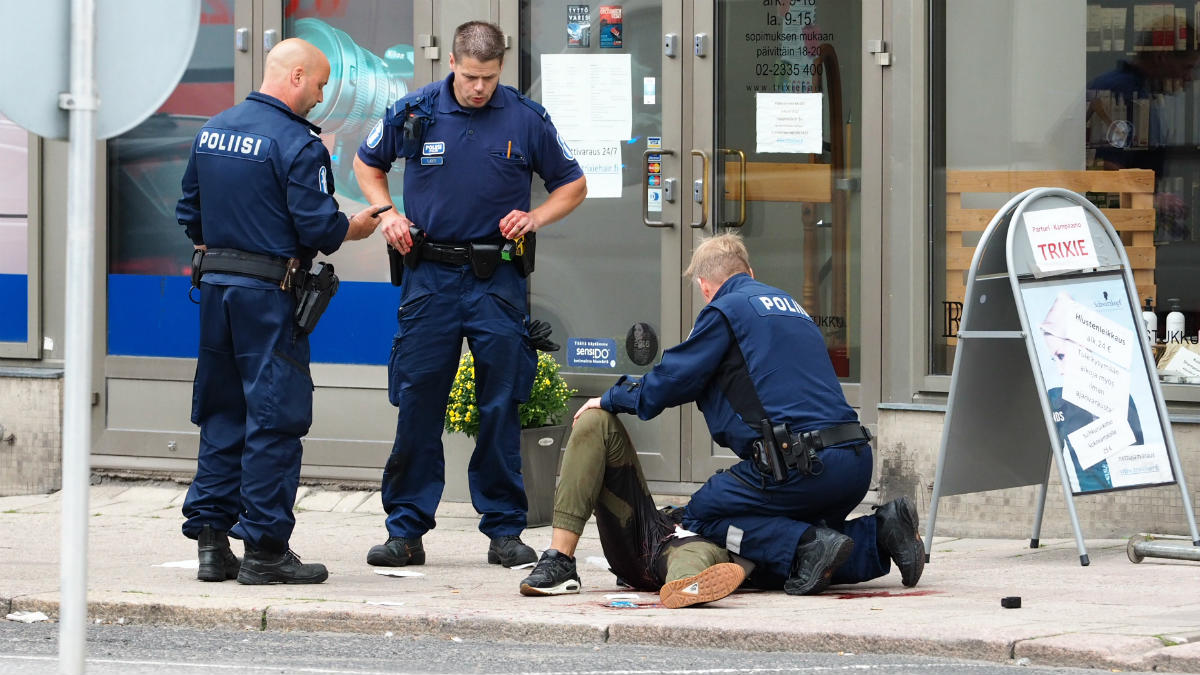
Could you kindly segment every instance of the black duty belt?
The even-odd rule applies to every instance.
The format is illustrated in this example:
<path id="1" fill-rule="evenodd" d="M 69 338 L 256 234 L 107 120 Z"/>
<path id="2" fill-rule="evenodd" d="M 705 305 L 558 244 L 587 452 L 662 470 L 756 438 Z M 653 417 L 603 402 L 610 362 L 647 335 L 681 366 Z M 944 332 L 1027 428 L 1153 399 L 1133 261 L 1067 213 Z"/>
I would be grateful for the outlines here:
<path id="1" fill-rule="evenodd" d="M 465 245 L 452 245 L 426 241 L 421 245 L 421 260 L 427 260 L 447 264 L 464 266 L 470 264 L 470 248 Z"/>
<path id="2" fill-rule="evenodd" d="M 255 278 L 277 284 L 284 290 L 290 290 L 293 281 L 301 281 L 295 278 L 299 272 L 299 261 L 294 258 L 288 258 L 252 253 L 234 249 L 215 248 L 204 250 L 199 266 L 199 273 L 194 281 L 198 282 L 200 276 L 209 273 L 226 273 Z"/>

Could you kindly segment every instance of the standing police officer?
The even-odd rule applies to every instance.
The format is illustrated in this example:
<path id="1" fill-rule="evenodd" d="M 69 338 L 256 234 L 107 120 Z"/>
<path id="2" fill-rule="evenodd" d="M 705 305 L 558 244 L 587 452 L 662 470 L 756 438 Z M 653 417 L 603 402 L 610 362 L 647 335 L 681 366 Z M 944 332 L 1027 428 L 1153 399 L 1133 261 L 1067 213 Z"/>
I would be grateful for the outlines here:
<path id="1" fill-rule="evenodd" d="M 608 456 L 636 455 L 619 447 L 629 442 L 615 413 L 633 413 L 646 421 L 667 408 L 695 401 L 705 418 L 714 442 L 732 449 L 742 460 L 708 479 L 679 515 L 683 527 L 757 564 L 752 581 L 797 595 L 821 593 L 830 583 L 852 583 L 874 579 L 889 572 L 889 558 L 898 564 L 904 586 L 915 586 L 923 570 L 924 551 L 917 529 L 917 512 L 906 496 L 878 508 L 875 514 L 845 521 L 866 494 L 873 469 L 868 434 L 843 396 L 818 327 L 796 301 L 783 291 L 755 281 L 744 243 L 735 233 L 706 239 L 696 250 L 686 275 L 694 277 L 706 302 L 687 340 L 664 353 L 660 363 L 640 380 L 624 376 L 601 397 L 590 399 L 578 410 L 556 500 L 552 544 L 520 589 L 524 595 L 547 595 L 579 589 L 573 560 L 568 557 L 588 517 L 588 501 L 563 491 L 586 491 L 595 481 L 567 480 L 575 438 L 594 438 L 608 446 Z M 668 515 L 641 509 L 626 510 L 643 521 L 629 531 L 672 533 Z M 637 506 L 636 483 L 610 484 L 611 462 L 598 470 L 611 493 Z M 714 596 L 728 591 L 728 577 L 709 572 L 688 580 L 704 592 L 706 579 Z M 625 541 L 625 548 L 641 549 L 645 561 L 662 547 L 662 541 Z M 704 564 L 720 563 L 719 553 L 704 552 Z M 681 590 L 672 586 L 663 593 L 677 596 Z"/>
<path id="2" fill-rule="evenodd" d="M 444 487 L 444 459 L 441 438 L 447 399 L 465 335 L 474 357 L 480 430 L 468 468 L 473 507 L 482 515 L 479 529 L 491 539 L 487 561 L 509 567 L 534 561 L 537 554 L 518 537 L 526 525 L 527 503 L 521 477 L 519 403 L 528 398 L 537 361 L 527 328 L 526 274 L 532 269 L 532 233 L 570 213 L 585 198 L 586 186 L 582 171 L 542 107 L 499 81 L 505 48 L 503 35 L 496 25 L 475 21 L 457 27 L 449 62 L 451 74 L 396 102 L 360 146 L 353 165 L 361 190 L 371 201 L 390 203 L 387 174 L 394 160 L 404 158 L 404 215 L 394 211 L 384 214 L 382 231 L 389 244 L 405 256 L 405 276 L 389 367 L 389 399 L 399 408 L 396 438 L 382 477 L 382 497 L 389 539 L 368 552 L 368 564 L 384 566 L 419 565 L 426 561 L 421 536 L 435 526 L 434 514 Z M 530 209 L 532 172 L 540 174 L 550 195 L 540 206 Z"/>
<path id="3" fill-rule="evenodd" d="M 375 205 L 347 219 L 335 200 L 330 158 L 318 132 L 304 117 L 320 100 L 331 69 L 325 56 L 312 45 L 296 38 L 282 41 L 268 53 L 262 86 L 242 103 L 213 117 L 195 138 L 175 215 L 203 258 L 194 257 L 194 284 L 199 276 L 201 333 L 194 389 L 192 420 L 201 428 L 197 472 L 185 498 L 183 534 L 198 541 L 200 580 L 219 581 L 236 577 L 240 584 L 321 583 L 328 577 L 324 565 L 302 563 L 288 546 L 295 522 L 292 509 L 299 481 L 303 437 L 311 425 L 313 384 L 309 371 L 308 334 L 296 324 L 297 290 L 303 287 L 316 252 L 333 253 L 344 241 L 367 238 L 379 224 Z M 245 560 L 240 562 L 230 549 L 227 533 L 245 541 Z"/>

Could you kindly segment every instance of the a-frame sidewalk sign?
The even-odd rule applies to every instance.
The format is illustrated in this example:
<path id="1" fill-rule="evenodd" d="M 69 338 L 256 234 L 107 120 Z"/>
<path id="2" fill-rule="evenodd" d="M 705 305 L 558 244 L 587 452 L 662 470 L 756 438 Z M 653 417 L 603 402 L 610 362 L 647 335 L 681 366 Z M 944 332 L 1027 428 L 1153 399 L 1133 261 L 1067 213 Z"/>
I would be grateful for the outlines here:
<path id="1" fill-rule="evenodd" d="M 1024 191 L 1002 207 L 983 232 L 971 262 L 925 539 L 927 561 L 931 550 L 939 499 L 944 496 L 1032 485 L 1040 485 L 1030 546 L 1037 549 L 1052 460 L 1058 468 L 1082 566 L 1090 564 L 1073 500 L 1076 495 L 1178 484 L 1194 546 L 1200 546 L 1196 523 L 1149 345 L 1143 329 L 1130 265 L 1118 235 L 1099 209 L 1075 192 L 1048 187 Z"/>

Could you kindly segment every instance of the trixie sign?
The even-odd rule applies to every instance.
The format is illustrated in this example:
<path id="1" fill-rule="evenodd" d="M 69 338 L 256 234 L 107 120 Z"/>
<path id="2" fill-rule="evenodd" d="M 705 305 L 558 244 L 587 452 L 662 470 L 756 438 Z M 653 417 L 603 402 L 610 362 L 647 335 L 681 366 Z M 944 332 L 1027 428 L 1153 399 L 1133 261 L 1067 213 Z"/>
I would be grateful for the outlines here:
<path id="1" fill-rule="evenodd" d="M 1082 207 L 1075 206 L 1039 211 L 1025 211 L 1024 222 L 1037 269 L 1042 273 L 1070 271 L 1094 268 L 1098 266 L 1090 230 Z"/>

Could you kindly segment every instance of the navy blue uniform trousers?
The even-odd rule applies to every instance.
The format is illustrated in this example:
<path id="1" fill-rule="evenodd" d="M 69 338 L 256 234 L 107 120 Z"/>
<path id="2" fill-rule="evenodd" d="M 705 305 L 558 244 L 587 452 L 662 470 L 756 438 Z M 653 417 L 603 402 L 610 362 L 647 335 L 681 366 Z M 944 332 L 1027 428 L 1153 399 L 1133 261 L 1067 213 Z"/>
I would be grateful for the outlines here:
<path id="1" fill-rule="evenodd" d="M 280 552 L 286 549 L 296 521 L 292 511 L 298 484 L 302 454 L 301 438 L 311 426 L 313 384 L 309 373 L 309 338 L 294 331 L 294 296 L 280 290 L 202 283 L 200 307 L 200 341 L 193 395 L 192 421 L 201 428 L 197 473 L 185 499 L 183 534 L 194 539 L 205 524 L 244 540 L 251 549 Z"/>
<path id="2" fill-rule="evenodd" d="M 872 515 L 845 521 L 851 511 L 860 504 L 869 487 L 872 468 L 872 453 L 869 443 L 852 447 L 827 448 L 817 453 L 824 466 L 820 476 L 804 476 L 792 469 L 781 483 L 763 476 L 750 460 L 742 460 L 727 470 L 715 474 L 692 496 L 684 514 L 683 527 L 759 564 L 751 578 L 756 584 L 768 588 L 779 588 L 788 575 L 801 535 L 812 525 L 821 525 L 849 535 L 855 543 L 851 557 L 834 571 L 832 584 L 847 584 L 870 580 L 887 574 L 891 568 L 888 556 L 878 550 L 876 542 L 876 517 Z"/>
<path id="3" fill-rule="evenodd" d="M 528 399 L 536 366 L 536 354 L 525 342 L 526 285 L 513 264 L 501 264 L 490 279 L 478 279 L 469 267 L 424 261 L 414 270 L 406 270 L 398 323 L 389 363 L 389 398 L 398 409 L 396 438 L 382 477 L 381 493 L 389 536 L 418 537 L 435 526 L 435 513 L 446 481 L 442 437 L 447 399 L 460 358 L 462 340 L 465 336 L 475 361 L 476 399 L 480 414 L 479 436 L 467 469 L 472 505 L 482 516 L 479 529 L 490 537 L 519 534 L 526 526 L 527 502 L 521 473 L 519 404 Z"/>

